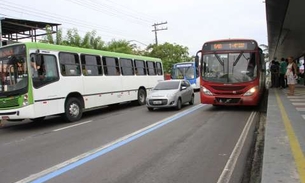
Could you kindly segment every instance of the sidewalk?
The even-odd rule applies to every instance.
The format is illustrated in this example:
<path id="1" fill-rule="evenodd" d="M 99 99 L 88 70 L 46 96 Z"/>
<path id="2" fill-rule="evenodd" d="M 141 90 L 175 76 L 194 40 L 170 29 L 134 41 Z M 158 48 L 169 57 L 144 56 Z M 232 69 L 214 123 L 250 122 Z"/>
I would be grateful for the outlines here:
<path id="1" fill-rule="evenodd" d="M 265 131 L 265 140 L 262 175 L 262 183 L 305 183 L 305 156 L 304 158 L 305 150 L 305 86 L 301 85 L 297 85 L 295 91 L 295 96 L 287 96 L 288 89 L 277 89 L 273 88 L 269 89 L 268 103 L 266 124 Z"/>

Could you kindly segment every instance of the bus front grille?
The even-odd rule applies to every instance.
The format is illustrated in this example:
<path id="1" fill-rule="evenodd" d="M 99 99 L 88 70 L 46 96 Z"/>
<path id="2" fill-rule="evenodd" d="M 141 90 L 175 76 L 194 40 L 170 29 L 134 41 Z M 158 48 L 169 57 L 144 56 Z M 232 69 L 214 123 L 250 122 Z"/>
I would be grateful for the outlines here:
<path id="1" fill-rule="evenodd" d="M 4 99 L 0 100 L 0 108 L 14 107 L 19 106 L 18 100 L 17 96 L 16 98 L 14 97 L 15 98 Z"/>
<path id="2" fill-rule="evenodd" d="M 214 90 L 223 91 L 237 91 L 242 90 L 246 87 L 244 86 L 211 86 Z"/>
<path id="3" fill-rule="evenodd" d="M 235 104 L 239 103 L 241 99 L 239 98 L 220 98 L 216 97 L 215 99 L 217 103 L 230 104 Z"/>

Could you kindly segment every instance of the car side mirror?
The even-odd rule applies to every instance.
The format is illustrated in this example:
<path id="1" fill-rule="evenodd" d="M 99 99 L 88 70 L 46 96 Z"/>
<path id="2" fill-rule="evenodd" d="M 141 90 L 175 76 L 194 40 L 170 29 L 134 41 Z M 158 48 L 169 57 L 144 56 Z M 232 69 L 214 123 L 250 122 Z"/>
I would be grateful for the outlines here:
<path id="1" fill-rule="evenodd" d="M 181 89 L 182 90 L 186 90 L 187 87 L 186 86 L 182 86 Z"/>

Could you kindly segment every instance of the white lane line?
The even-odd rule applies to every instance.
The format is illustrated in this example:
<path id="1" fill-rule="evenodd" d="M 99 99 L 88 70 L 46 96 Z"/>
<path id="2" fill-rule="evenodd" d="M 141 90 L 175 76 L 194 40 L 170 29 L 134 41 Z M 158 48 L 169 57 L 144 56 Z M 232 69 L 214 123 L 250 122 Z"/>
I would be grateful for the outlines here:
<path id="1" fill-rule="evenodd" d="M 290 99 L 291 102 L 304 102 L 305 100 L 305 99 Z"/>
<path id="2" fill-rule="evenodd" d="M 305 111 L 305 107 L 296 107 L 296 110 L 299 111 Z"/>
<path id="3" fill-rule="evenodd" d="M 173 115 L 157 122 L 141 129 L 137 131 L 122 137 L 105 145 L 82 154 L 66 161 L 49 168 L 25 178 L 21 180 L 15 183 L 26 183 L 30 182 L 34 183 L 40 183 L 45 182 L 72 169 L 81 165 L 111 151 L 140 137 L 165 125 L 174 121 L 195 111 L 206 105 L 204 104 L 199 104 L 188 109 Z"/>
<path id="4" fill-rule="evenodd" d="M 304 106 L 303 105 L 305 106 L 305 103 L 292 103 L 293 105 L 297 105 L 302 106 L 300 105 Z"/>
<path id="5" fill-rule="evenodd" d="M 256 114 L 256 112 L 252 112 L 248 119 L 246 124 L 238 140 L 238 141 L 233 150 L 217 182 L 218 183 L 229 183 L 231 177 L 236 165 L 236 163 L 240 155 L 246 139 L 248 135 L 250 128 L 253 122 L 253 120 Z"/>
<path id="6" fill-rule="evenodd" d="M 53 130 L 55 132 L 63 130 L 74 127 L 78 126 L 92 122 L 92 120 L 88 120 L 90 121 L 87 121 L 80 123 L 72 125 L 57 129 Z"/>

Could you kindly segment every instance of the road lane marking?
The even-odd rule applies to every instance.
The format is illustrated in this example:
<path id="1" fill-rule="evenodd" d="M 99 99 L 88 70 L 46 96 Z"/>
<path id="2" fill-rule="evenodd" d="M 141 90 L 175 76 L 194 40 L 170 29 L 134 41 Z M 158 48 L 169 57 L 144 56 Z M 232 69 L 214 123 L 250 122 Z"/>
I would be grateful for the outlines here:
<path id="1" fill-rule="evenodd" d="M 17 182 L 18 183 L 25 183 L 29 182 L 36 183 L 41 183 L 49 180 L 64 173 L 81 165 L 98 157 L 103 155 L 128 143 L 155 130 L 178 119 L 195 111 L 206 105 L 203 104 L 198 104 L 198 105 L 166 118 L 146 127 L 139 130 L 135 132 L 120 138 L 103 146 L 75 157 L 62 163 L 56 165 L 40 172 L 32 175 L 28 177 Z"/>
<path id="2" fill-rule="evenodd" d="M 300 179 L 302 183 L 305 183 L 305 158 L 301 148 L 297 137 L 295 134 L 292 126 L 288 116 L 281 100 L 279 96 L 277 91 L 275 90 L 276 97 L 278 105 L 280 109 L 281 114 L 285 128 L 289 140 L 291 151 L 292 149 L 292 154 L 298 171 Z"/>
<path id="3" fill-rule="evenodd" d="M 88 121 L 83 122 L 76 124 L 72 125 L 57 129 L 53 130 L 53 132 L 55 132 L 63 130 L 74 127 L 78 126 L 92 122 L 92 120 L 90 120 Z"/>
<path id="4" fill-rule="evenodd" d="M 252 112 L 249 117 L 245 126 L 230 156 L 219 178 L 217 182 L 218 183 L 227 183 L 230 181 L 231 177 L 236 165 L 238 159 L 240 155 L 246 139 L 250 130 L 250 128 L 254 120 L 255 115 L 256 117 L 257 112 Z"/>

